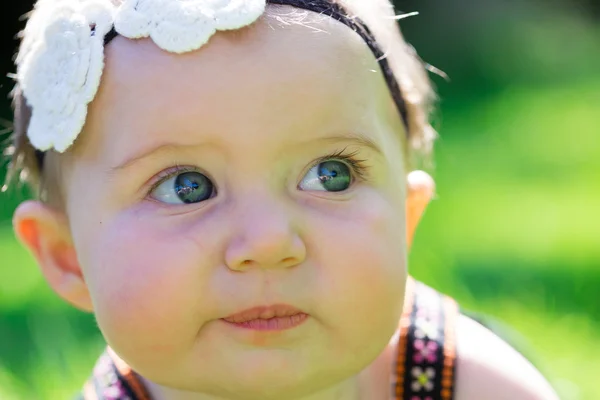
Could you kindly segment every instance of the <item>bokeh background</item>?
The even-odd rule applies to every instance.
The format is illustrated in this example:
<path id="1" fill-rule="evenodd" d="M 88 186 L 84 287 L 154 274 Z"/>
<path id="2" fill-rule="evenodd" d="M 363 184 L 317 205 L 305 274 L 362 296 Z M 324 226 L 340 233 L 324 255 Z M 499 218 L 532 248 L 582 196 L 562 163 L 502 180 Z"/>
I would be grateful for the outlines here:
<path id="1" fill-rule="evenodd" d="M 419 11 L 421 15 L 401 21 L 405 35 L 426 61 L 449 74 L 450 81 L 432 77 L 441 97 L 434 121 L 440 135 L 431 169 L 438 183 L 438 194 L 420 226 L 411 256 L 410 272 L 417 278 L 458 299 L 465 308 L 491 316 L 503 331 L 545 374 L 565 400 L 600 400 L 600 206 L 600 3 L 596 0 L 424 0 L 395 2 L 399 12 Z M 14 208 L 27 194 L 23 190 L 0 195 L 0 399 L 66 399 L 76 391 L 88 374 L 103 344 L 92 317 L 73 310 L 57 298 L 45 284 L 33 262 L 13 237 L 9 223 Z M 12 64 L 16 32 L 23 26 L 19 17 L 31 8 L 31 1 L 20 0 L 4 6 L 0 16 L 0 118 L 9 124 L 11 115 L 7 95 L 12 85 L 6 74 L 14 71 Z"/>

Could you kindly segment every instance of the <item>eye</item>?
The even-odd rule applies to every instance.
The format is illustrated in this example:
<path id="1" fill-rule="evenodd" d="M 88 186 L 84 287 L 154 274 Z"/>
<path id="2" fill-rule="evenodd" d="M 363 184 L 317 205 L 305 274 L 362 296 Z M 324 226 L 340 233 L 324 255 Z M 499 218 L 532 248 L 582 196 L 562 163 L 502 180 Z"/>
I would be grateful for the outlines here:
<path id="1" fill-rule="evenodd" d="M 214 185 L 208 177 L 198 172 L 192 171 L 181 173 L 174 175 L 158 184 L 152 191 L 150 195 L 153 199 L 169 204 L 187 204 L 198 203 L 209 199 L 216 194 Z"/>
<path id="2" fill-rule="evenodd" d="M 348 189 L 352 182 L 352 170 L 346 163 L 336 160 L 328 160 L 318 164 L 311 168 L 309 172 L 304 177 L 298 187 L 303 190 L 314 191 L 340 192 Z"/>

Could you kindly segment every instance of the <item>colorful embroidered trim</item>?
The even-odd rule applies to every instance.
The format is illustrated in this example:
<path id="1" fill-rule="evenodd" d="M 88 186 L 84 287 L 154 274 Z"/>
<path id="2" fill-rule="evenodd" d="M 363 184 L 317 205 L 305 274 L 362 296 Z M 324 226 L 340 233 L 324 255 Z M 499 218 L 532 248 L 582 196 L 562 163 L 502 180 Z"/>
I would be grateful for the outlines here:
<path id="1" fill-rule="evenodd" d="M 403 316 L 400 322 L 400 335 L 396 366 L 397 377 L 394 391 L 396 400 L 452 400 L 454 390 L 456 353 L 455 330 L 456 318 L 459 312 L 456 302 L 450 298 L 440 294 L 423 284 L 409 278 Z"/>
<path id="2" fill-rule="evenodd" d="M 149 395 L 143 387 L 139 379 L 127 364 L 114 354 L 110 348 L 99 359 L 94 368 L 93 375 L 84 386 L 83 392 L 79 399 L 82 400 L 150 400 Z"/>

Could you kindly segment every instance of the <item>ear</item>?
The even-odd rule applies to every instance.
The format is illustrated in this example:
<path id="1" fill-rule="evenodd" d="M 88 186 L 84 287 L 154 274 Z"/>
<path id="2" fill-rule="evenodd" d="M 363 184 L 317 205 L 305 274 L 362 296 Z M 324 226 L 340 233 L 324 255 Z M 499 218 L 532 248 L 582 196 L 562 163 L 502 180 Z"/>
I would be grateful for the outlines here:
<path id="1" fill-rule="evenodd" d="M 407 221 L 407 244 L 410 249 L 417 226 L 426 208 L 434 194 L 435 188 L 435 184 L 430 175 L 422 171 L 413 171 L 408 174 L 407 181 L 406 219 Z"/>
<path id="2" fill-rule="evenodd" d="M 66 216 L 61 212 L 39 201 L 28 201 L 19 205 L 13 217 L 13 227 L 18 238 L 21 242 L 30 252 L 36 260 L 42 273 L 54 291 L 68 302 L 85 311 L 93 311 L 91 299 L 78 262 Z"/>

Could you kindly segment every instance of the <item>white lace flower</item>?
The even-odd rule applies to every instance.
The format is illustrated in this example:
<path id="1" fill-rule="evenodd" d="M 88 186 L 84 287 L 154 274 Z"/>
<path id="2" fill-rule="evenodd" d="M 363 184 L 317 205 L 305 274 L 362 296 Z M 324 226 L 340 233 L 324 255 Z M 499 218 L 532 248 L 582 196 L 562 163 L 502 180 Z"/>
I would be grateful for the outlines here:
<path id="1" fill-rule="evenodd" d="M 29 22 L 26 29 L 27 39 L 17 61 L 19 66 L 17 76 L 27 102 L 32 109 L 32 115 L 28 129 L 28 137 L 35 148 L 44 151 L 53 148 L 60 152 L 65 151 L 73 142 L 83 127 L 87 111 L 87 105 L 94 97 L 98 89 L 103 67 L 103 38 L 112 26 L 114 8 L 111 3 L 101 0 L 41 0 L 33 17 Z"/>
<path id="2" fill-rule="evenodd" d="M 131 39 L 149 37 L 161 48 L 169 52 L 180 53 L 196 50 L 205 44 L 216 31 L 238 29 L 254 23 L 264 12 L 266 5 L 266 0 L 124 0 L 118 11 L 115 21 L 115 27 L 118 33 Z"/>
<path id="3" fill-rule="evenodd" d="M 24 37 L 17 60 L 17 79 L 32 113 L 27 133 L 31 143 L 36 149 L 44 151 L 51 149 L 62 152 L 70 147 L 81 131 L 85 123 L 88 105 L 94 98 L 99 87 L 104 65 L 104 38 L 113 27 L 120 35 L 133 39 L 149 37 L 161 48 L 169 52 L 180 53 L 195 50 L 205 44 L 216 31 L 237 29 L 252 24 L 263 14 L 267 0 L 125 0 L 118 6 L 111 0 L 39 0 L 24 32 Z"/>

